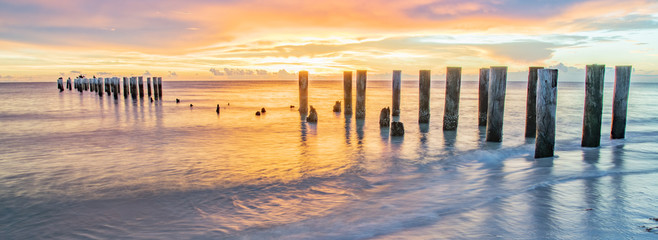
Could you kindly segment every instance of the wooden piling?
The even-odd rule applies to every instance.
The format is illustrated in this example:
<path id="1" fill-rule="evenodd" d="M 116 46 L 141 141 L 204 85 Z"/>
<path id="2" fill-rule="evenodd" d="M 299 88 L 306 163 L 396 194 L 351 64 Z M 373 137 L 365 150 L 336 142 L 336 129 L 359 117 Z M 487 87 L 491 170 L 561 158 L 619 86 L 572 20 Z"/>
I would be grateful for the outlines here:
<path id="1" fill-rule="evenodd" d="M 479 71 L 479 92 L 478 97 L 479 95 L 478 116 L 478 126 L 486 126 L 487 120 L 488 98 L 489 75 L 490 69 L 488 68 L 481 68 Z"/>
<path id="2" fill-rule="evenodd" d="M 105 84 L 104 82 L 105 88 L 105 92 L 109 95 L 107 96 L 111 95 L 111 88 L 110 84 L 111 86 L 110 80 L 111 82 L 111 78 L 105 78 Z"/>
<path id="3" fill-rule="evenodd" d="M 365 119 L 366 111 L 366 92 L 367 74 L 367 70 L 357 70 L 356 74 L 357 74 L 356 78 L 357 82 L 357 91 L 356 96 L 357 94 L 355 114 L 355 119 Z"/>
<path id="4" fill-rule="evenodd" d="M 163 94 L 162 85 L 162 77 L 157 77 L 158 79 L 158 94 L 160 99 L 162 99 Z"/>
<path id="5" fill-rule="evenodd" d="M 136 84 L 137 80 L 136 77 L 131 77 L 130 80 L 130 87 L 131 97 L 133 100 L 137 99 L 137 88 Z"/>
<path id="6" fill-rule="evenodd" d="M 158 84 L 157 77 L 154 77 L 152 78 L 153 82 L 153 89 L 154 93 L 153 91 L 154 99 L 157 101 L 159 98 L 158 89 L 157 82 Z"/>
<path id="7" fill-rule="evenodd" d="M 143 76 L 139 76 L 138 79 L 139 95 L 140 98 L 143 98 L 144 96 L 143 80 Z"/>
<path id="8" fill-rule="evenodd" d="M 429 123 L 430 115 L 430 100 L 431 70 L 420 70 L 419 75 L 419 116 L 418 123 Z"/>
<path id="9" fill-rule="evenodd" d="M 502 142 L 502 136 L 504 112 L 504 108 L 506 87 L 507 67 L 491 67 L 490 70 L 488 97 L 487 119 L 486 132 L 486 141 L 491 142 Z"/>
<path id="10" fill-rule="evenodd" d="M 344 115 L 352 115 L 352 71 L 344 71 L 343 74 L 344 99 Z"/>
<path id="11" fill-rule="evenodd" d="M 59 91 L 60 89 L 60 92 L 64 91 L 63 80 L 61 77 L 57 79 L 57 85 Z"/>
<path id="12" fill-rule="evenodd" d="M 303 115 L 307 115 L 308 113 L 308 71 L 299 71 L 298 75 L 299 91 L 299 107 L 298 111 Z"/>
<path id="13" fill-rule="evenodd" d="M 67 88 L 70 92 L 72 90 L 72 86 L 71 79 L 70 76 L 67 80 Z"/>
<path id="14" fill-rule="evenodd" d="M 444 109 L 443 126 L 443 130 L 456 130 L 458 126 L 459 112 L 460 91 L 461 79 L 461 67 L 447 67 L 446 78 L 445 105 Z"/>
<path id="15" fill-rule="evenodd" d="M 97 83 L 96 87 L 97 95 L 98 93 L 99 97 L 101 97 L 103 96 L 104 90 L 103 80 L 102 78 L 98 78 L 96 79 Z"/>
<path id="16" fill-rule="evenodd" d="M 380 119 L 379 124 L 380 122 L 380 128 L 385 127 L 389 127 L 390 125 L 390 115 L 391 111 L 389 107 L 385 107 L 387 108 L 383 108 L 380 112 Z"/>
<path id="17" fill-rule="evenodd" d="M 118 84 L 118 79 L 117 77 L 113 77 L 111 83 L 111 87 L 114 99 L 118 99 L 118 91 L 119 89 Z"/>
<path id="18" fill-rule="evenodd" d="M 128 98 L 129 91 L 128 88 L 128 79 L 127 77 L 123 77 L 123 86 L 124 94 L 124 98 Z"/>
<path id="19" fill-rule="evenodd" d="M 544 68 L 542 67 L 529 67 L 528 80 L 527 90 L 526 111 L 525 138 L 535 137 L 536 131 L 536 114 L 537 107 L 536 103 L 537 99 L 537 83 L 538 75 L 537 71 Z"/>
<path id="20" fill-rule="evenodd" d="M 586 91 L 584 113 L 582 137 L 581 147 L 598 147 L 600 144 L 601 124 L 602 116 L 602 105 L 604 81 L 605 65 L 595 65 L 586 65 Z"/>
<path id="21" fill-rule="evenodd" d="M 151 77 L 147 77 L 147 91 L 148 97 L 151 97 L 152 96 L 151 83 Z"/>
<path id="22" fill-rule="evenodd" d="M 535 111 L 536 113 L 535 123 L 536 128 L 535 141 L 535 158 L 551 157 L 554 155 L 555 135 L 556 104 L 557 102 L 557 89 L 558 69 L 550 69 L 536 68 L 534 76 L 538 80 L 535 93 L 536 97 Z"/>
<path id="23" fill-rule="evenodd" d="M 401 70 L 393 70 L 392 79 L 392 116 L 399 116 L 400 114 L 401 89 Z"/>
<path id="24" fill-rule="evenodd" d="M 627 105 L 629 93 L 630 77 L 632 69 L 632 66 L 615 66 L 615 83 L 613 101 L 612 114 L 611 139 L 620 139 L 625 138 L 625 131 L 627 116 Z"/>

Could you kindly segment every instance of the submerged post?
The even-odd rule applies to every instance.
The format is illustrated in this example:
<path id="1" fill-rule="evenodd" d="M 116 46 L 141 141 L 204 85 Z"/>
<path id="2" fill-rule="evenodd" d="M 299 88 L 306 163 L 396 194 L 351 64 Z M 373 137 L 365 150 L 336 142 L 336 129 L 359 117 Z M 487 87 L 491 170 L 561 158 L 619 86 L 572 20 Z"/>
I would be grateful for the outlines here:
<path id="1" fill-rule="evenodd" d="M 158 84 L 157 77 L 153 77 L 153 91 L 154 99 L 157 100 L 159 99 L 158 88 Z"/>
<path id="2" fill-rule="evenodd" d="M 601 124 L 602 116 L 602 105 L 604 81 L 605 65 L 595 65 L 586 65 L 586 91 L 584 113 L 582 137 L 581 147 L 598 147 L 600 144 Z"/>
<path id="3" fill-rule="evenodd" d="M 60 92 L 64 91 L 63 83 L 63 79 L 61 77 L 57 79 L 57 86 L 60 91 Z"/>
<path id="4" fill-rule="evenodd" d="M 344 99 L 344 115 L 351 115 L 352 113 L 352 71 L 344 71 L 343 74 Z"/>
<path id="5" fill-rule="evenodd" d="M 537 83 L 538 75 L 537 71 L 540 69 L 543 69 L 543 67 L 530 67 L 528 75 L 527 95 L 526 108 L 526 115 L 525 136 L 526 138 L 531 137 L 535 137 L 536 129 L 536 113 L 537 107 L 536 103 L 537 99 Z"/>
<path id="6" fill-rule="evenodd" d="M 112 88 L 113 96 L 115 100 L 118 99 L 119 86 L 118 85 L 118 79 L 117 77 L 113 77 L 112 80 Z"/>
<path id="7" fill-rule="evenodd" d="M 104 93 L 104 91 L 103 78 L 99 78 L 97 79 L 96 92 L 98 93 L 99 97 L 102 97 Z"/>
<path id="8" fill-rule="evenodd" d="M 444 109 L 443 126 L 443 130 L 456 130 L 458 126 L 459 112 L 460 91 L 461 79 L 461 67 L 447 67 L 446 78 L 445 105 Z"/>
<path id="9" fill-rule="evenodd" d="M 557 101 L 557 89 L 558 69 L 537 69 L 535 75 L 538 79 L 536 91 L 536 103 L 535 107 L 536 113 L 535 156 L 535 158 L 554 157 L 555 133 L 556 105 Z"/>
<path id="10" fill-rule="evenodd" d="M 486 127 L 486 141 L 491 142 L 501 142 L 502 138 L 503 122 L 506 85 L 507 67 L 491 67 L 490 72 L 490 78 L 488 96 L 487 124 Z"/>
<path id="11" fill-rule="evenodd" d="M 67 88 L 70 92 L 72 89 L 72 85 L 70 77 L 67 79 Z"/>
<path id="12" fill-rule="evenodd" d="M 625 131 L 627 116 L 627 104 L 629 92 L 630 78 L 632 66 L 615 66 L 615 83 L 613 101 L 612 114 L 611 139 L 620 139 L 625 137 Z"/>
<path id="13" fill-rule="evenodd" d="M 157 77 L 158 79 L 158 94 L 160 99 L 162 100 L 163 93 L 162 86 L 162 77 Z"/>
<path id="14" fill-rule="evenodd" d="M 147 77 L 147 87 L 148 97 L 151 97 L 152 93 L 151 88 L 151 77 Z"/>
<path id="15" fill-rule="evenodd" d="M 393 70 L 392 79 L 392 116 L 398 116 L 400 115 L 400 111 L 401 89 L 401 70 Z"/>
<path id="16" fill-rule="evenodd" d="M 478 126 L 486 126 L 487 120 L 488 98 L 489 75 L 490 69 L 488 68 L 481 68 L 479 72 L 479 92 L 478 97 L 479 95 L 478 116 Z"/>
<path id="17" fill-rule="evenodd" d="M 137 90 L 136 81 L 137 81 L 136 77 L 131 77 L 130 80 L 130 86 L 131 96 L 133 100 L 137 99 Z"/>
<path id="18" fill-rule="evenodd" d="M 418 123 L 429 123 L 430 115 L 430 108 L 429 104 L 430 98 L 431 70 L 420 70 L 419 73 L 419 116 Z"/>
<path id="19" fill-rule="evenodd" d="M 366 90 L 367 74 L 367 70 L 357 70 L 357 94 L 355 114 L 355 119 L 365 119 L 366 111 L 365 102 L 366 104 Z"/>
<path id="20" fill-rule="evenodd" d="M 127 77 L 123 77 L 123 86 L 124 94 L 124 98 L 128 98 L 128 92 L 129 94 L 128 85 L 128 79 Z"/>
<path id="21" fill-rule="evenodd" d="M 139 76 L 138 78 L 139 92 L 139 97 L 142 98 L 144 97 L 143 79 L 143 76 Z"/>
<path id="22" fill-rule="evenodd" d="M 299 81 L 299 102 L 300 100 L 299 106 L 300 104 L 299 109 L 300 114 L 305 115 L 309 114 L 308 113 L 308 71 L 299 71 L 298 75 Z"/>

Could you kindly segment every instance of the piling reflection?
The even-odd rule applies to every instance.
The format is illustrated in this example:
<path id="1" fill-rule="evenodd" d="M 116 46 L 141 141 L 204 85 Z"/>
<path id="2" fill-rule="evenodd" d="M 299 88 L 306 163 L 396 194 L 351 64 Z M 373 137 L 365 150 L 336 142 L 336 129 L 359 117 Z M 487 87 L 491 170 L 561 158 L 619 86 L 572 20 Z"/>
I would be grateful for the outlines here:
<path id="1" fill-rule="evenodd" d="M 531 228 L 535 230 L 535 239 L 548 238 L 553 238 L 557 224 L 557 220 L 555 216 L 556 211 L 553 196 L 553 190 L 554 186 L 550 183 L 545 185 L 539 186 L 532 190 L 532 194 L 529 208 L 532 218 L 532 224 Z M 550 179 L 553 173 L 553 158 L 536 159 L 533 164 L 533 177 L 539 179 Z"/>

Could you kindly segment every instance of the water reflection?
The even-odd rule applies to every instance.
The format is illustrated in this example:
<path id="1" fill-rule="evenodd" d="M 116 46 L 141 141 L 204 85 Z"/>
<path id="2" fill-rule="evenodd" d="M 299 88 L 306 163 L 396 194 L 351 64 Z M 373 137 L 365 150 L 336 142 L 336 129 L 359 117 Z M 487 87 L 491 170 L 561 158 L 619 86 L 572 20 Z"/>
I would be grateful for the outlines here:
<path id="1" fill-rule="evenodd" d="M 356 119 L 356 129 L 358 141 L 358 144 L 362 144 L 362 141 L 364 137 L 364 128 L 365 120 L 363 119 Z"/>
<path id="2" fill-rule="evenodd" d="M 600 184 L 600 177 L 595 174 L 599 172 L 597 165 L 600 155 L 600 148 L 583 148 L 583 161 L 589 164 L 585 168 L 585 172 L 593 175 L 584 177 L 584 194 L 583 196 L 586 209 L 583 210 L 587 212 L 583 216 L 582 222 L 586 225 L 587 229 L 599 229 L 603 228 L 602 219 L 605 223 L 606 220 L 602 218 L 603 211 L 599 207 L 601 203 L 601 193 L 599 188 Z M 600 239 L 605 236 L 598 236 L 599 232 L 593 231 L 592 234 L 594 234 L 593 239 Z"/>
<path id="3" fill-rule="evenodd" d="M 554 235 L 557 220 L 554 216 L 556 211 L 553 196 L 553 184 L 547 184 L 538 187 L 532 191 L 532 199 L 530 202 L 530 210 L 532 217 L 532 224 L 531 228 L 535 231 L 535 239 L 544 238 L 552 239 Z M 533 178 L 540 179 L 549 179 L 553 172 L 553 158 L 545 158 L 534 161 L 533 168 L 534 169 Z"/>
<path id="4" fill-rule="evenodd" d="M 344 125 L 345 133 L 345 144 L 350 145 L 351 145 L 351 117 L 345 117 Z"/>
<path id="5" fill-rule="evenodd" d="M 443 137 L 444 147 L 446 150 L 453 151 L 455 146 L 457 133 L 456 131 L 443 131 Z"/>

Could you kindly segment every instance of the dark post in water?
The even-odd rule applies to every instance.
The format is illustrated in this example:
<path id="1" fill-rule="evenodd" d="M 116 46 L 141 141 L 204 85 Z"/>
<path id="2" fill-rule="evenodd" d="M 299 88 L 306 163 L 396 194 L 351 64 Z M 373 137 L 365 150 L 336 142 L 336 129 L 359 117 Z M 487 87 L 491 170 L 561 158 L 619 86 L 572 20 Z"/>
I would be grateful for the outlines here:
<path id="1" fill-rule="evenodd" d="M 430 115 L 430 88 L 431 74 L 430 70 L 420 70 L 419 75 L 419 116 L 418 123 L 429 123 Z"/>
<path id="2" fill-rule="evenodd" d="M 124 98 L 128 98 L 129 91 L 128 88 L 128 79 L 127 77 L 123 77 L 123 86 L 124 94 Z"/>
<path id="3" fill-rule="evenodd" d="M 478 120 L 478 126 L 486 126 L 487 120 L 488 98 L 489 74 L 490 68 L 481 68 L 479 72 L 479 91 Z"/>
<path id="4" fill-rule="evenodd" d="M 443 123 L 443 130 L 456 130 L 458 126 L 459 110 L 460 93 L 461 77 L 461 67 L 448 67 L 446 75 L 446 84 L 444 112 Z"/>
<path id="5" fill-rule="evenodd" d="M 536 114 L 537 107 L 536 103 L 537 99 L 537 88 L 538 70 L 544 67 L 530 67 L 528 75 L 527 95 L 526 108 L 526 118 L 525 133 L 525 137 L 529 138 L 530 137 L 535 137 L 536 131 Z"/>
<path id="6" fill-rule="evenodd" d="M 357 94 L 355 114 L 355 119 L 365 119 L 366 109 L 365 105 L 366 101 L 366 88 L 367 74 L 367 70 L 357 70 Z"/>
<path id="7" fill-rule="evenodd" d="M 152 96 L 151 83 L 151 77 L 147 77 L 147 87 L 148 97 L 151 97 Z"/>
<path id="8" fill-rule="evenodd" d="M 501 142 L 502 140 L 503 121 L 504 115 L 504 109 L 506 85 L 507 67 L 491 67 L 490 72 L 490 78 L 488 96 L 487 124 L 486 127 L 486 141 L 491 142 Z"/>
<path id="9" fill-rule="evenodd" d="M 157 100 L 159 99 L 158 88 L 158 84 L 157 77 L 153 77 L 153 89 L 154 99 Z"/>
<path id="10" fill-rule="evenodd" d="M 600 144 L 601 124 L 602 116 L 602 105 L 604 81 L 605 65 L 598 65 L 587 65 L 586 70 L 586 91 L 584 112 L 583 125 L 582 138 L 581 147 L 598 147 Z"/>
<path id="11" fill-rule="evenodd" d="M 347 116 L 352 114 L 352 71 L 344 71 L 343 74 L 344 82 L 343 80 L 344 94 L 344 106 L 345 110 L 344 114 Z"/>
<path id="12" fill-rule="evenodd" d="M 554 157 L 555 133 L 555 127 L 557 95 L 557 83 L 558 69 L 537 69 L 535 75 L 538 79 L 536 91 L 536 103 L 535 107 L 536 113 L 535 156 L 535 158 Z"/>
<path id="13" fill-rule="evenodd" d="M 625 137 L 625 131 L 627 115 L 627 104 L 629 93 L 630 76 L 632 70 L 632 66 L 615 66 L 615 83 L 613 101 L 612 113 L 613 117 L 612 116 L 611 139 L 621 139 Z"/>
<path id="14" fill-rule="evenodd" d="M 401 89 L 401 70 L 394 70 L 392 76 L 392 116 L 398 116 L 400 115 L 400 111 Z"/>
<path id="15" fill-rule="evenodd" d="M 158 79 L 158 94 L 160 99 L 162 100 L 163 91 L 162 88 L 162 77 L 157 77 Z"/>
<path id="16" fill-rule="evenodd" d="M 139 97 L 142 98 L 144 97 L 143 79 L 143 78 L 144 77 L 140 76 L 138 77 L 139 93 Z"/>
<path id="17" fill-rule="evenodd" d="M 299 110 L 300 114 L 307 115 L 308 113 L 308 72 L 306 71 L 300 71 L 298 75 L 299 75 L 299 99 L 300 103 Z"/>

